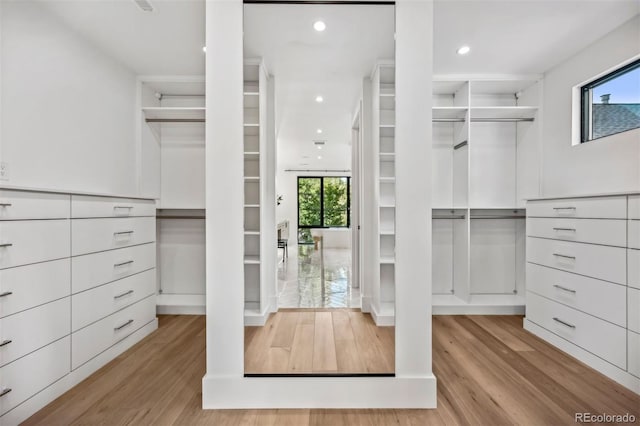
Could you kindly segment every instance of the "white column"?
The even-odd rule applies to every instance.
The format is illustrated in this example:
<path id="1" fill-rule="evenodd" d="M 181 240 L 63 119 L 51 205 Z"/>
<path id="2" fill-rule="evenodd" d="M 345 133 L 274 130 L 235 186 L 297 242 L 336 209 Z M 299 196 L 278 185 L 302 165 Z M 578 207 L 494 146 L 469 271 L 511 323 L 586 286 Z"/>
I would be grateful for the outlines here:
<path id="1" fill-rule="evenodd" d="M 431 181 L 432 111 L 433 5 L 432 1 L 398 0 L 396 6 L 396 192 L 396 373 L 400 377 L 418 377 L 431 374 L 432 368 L 431 344 L 432 324 L 432 267 Z"/>

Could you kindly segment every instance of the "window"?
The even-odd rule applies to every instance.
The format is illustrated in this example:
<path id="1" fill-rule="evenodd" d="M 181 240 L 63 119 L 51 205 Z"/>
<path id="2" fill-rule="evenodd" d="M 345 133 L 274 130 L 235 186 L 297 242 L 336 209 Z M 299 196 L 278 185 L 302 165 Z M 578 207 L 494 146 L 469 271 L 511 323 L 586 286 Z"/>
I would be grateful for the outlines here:
<path id="1" fill-rule="evenodd" d="M 300 243 L 312 243 L 311 229 L 316 228 L 339 227 L 350 227 L 350 177 L 298 177 L 298 239 Z"/>
<path id="2" fill-rule="evenodd" d="M 637 60 L 620 68 L 581 87 L 581 142 L 585 142 L 634 129 L 640 128 L 640 60 Z"/>

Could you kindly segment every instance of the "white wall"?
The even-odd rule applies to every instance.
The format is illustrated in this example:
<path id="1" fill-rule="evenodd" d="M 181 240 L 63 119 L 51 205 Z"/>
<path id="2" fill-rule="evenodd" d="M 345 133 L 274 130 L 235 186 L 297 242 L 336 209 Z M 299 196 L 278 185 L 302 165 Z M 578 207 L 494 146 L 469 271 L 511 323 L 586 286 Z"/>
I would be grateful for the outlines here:
<path id="1" fill-rule="evenodd" d="M 575 146 L 571 144 L 572 114 L 572 87 L 581 83 L 640 53 L 640 15 L 636 17 L 546 73 L 544 81 L 544 118 L 542 136 L 542 196 L 561 196 L 639 190 L 640 186 L 640 129 L 633 130 Z"/>
<path id="2" fill-rule="evenodd" d="M 10 180 L 0 183 L 18 186 L 127 195 L 137 195 L 136 157 L 134 109 L 136 103 L 135 74 L 104 54 L 49 13 L 44 5 L 34 2 L 2 2 L 1 41 L 2 128 L 0 141 L 2 160 L 10 166 Z"/>

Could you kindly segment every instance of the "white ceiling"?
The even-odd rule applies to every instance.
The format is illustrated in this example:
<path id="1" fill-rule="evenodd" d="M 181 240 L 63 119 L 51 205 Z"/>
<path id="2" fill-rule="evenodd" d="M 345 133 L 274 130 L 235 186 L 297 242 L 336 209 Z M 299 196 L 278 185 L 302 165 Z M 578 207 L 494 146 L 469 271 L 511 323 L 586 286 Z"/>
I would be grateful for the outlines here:
<path id="1" fill-rule="evenodd" d="M 279 163 L 281 167 L 310 168 L 350 168 L 350 151 L 351 123 L 362 77 L 369 74 L 376 59 L 392 57 L 393 9 L 389 6 L 303 5 L 249 5 L 245 11 L 245 56 L 263 57 L 276 80 L 279 130 Z M 439 74 L 520 73 L 543 73 L 640 12 L 640 0 L 467 0 L 436 0 L 434 8 L 434 71 Z M 103 50 L 139 74 L 164 75 L 204 74 L 205 0 L 150 0 L 156 10 L 150 14 L 140 11 L 132 0 L 40 0 L 56 15 Z M 316 19 L 322 19 L 328 24 L 325 33 L 316 33 L 311 26 Z M 471 45 L 471 54 L 459 57 L 454 51 L 462 44 Z M 327 139 L 327 147 L 320 152 L 313 147 L 312 139 Z M 326 102 L 317 105 L 312 99 L 321 92 Z M 314 132 L 319 126 L 325 131 L 321 136 Z"/>

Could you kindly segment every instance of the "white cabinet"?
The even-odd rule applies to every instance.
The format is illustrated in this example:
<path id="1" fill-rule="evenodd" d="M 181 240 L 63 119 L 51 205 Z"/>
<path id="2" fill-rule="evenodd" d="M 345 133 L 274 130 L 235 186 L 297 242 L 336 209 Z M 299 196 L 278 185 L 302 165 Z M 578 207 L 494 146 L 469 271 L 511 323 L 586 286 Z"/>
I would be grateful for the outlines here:
<path id="1" fill-rule="evenodd" d="M 640 386 L 640 249 L 635 248 L 640 244 L 640 221 L 634 218 L 640 212 L 638 195 L 618 195 L 614 196 L 534 200 L 527 204 L 527 287 L 525 328 L 547 340 L 613 379 L 637 392 Z"/>
<path id="2" fill-rule="evenodd" d="M 113 218 L 91 219 L 72 219 L 72 255 L 74 256 L 148 243 L 156 241 L 156 232 L 155 217 L 136 217 L 132 218 Z"/>
<path id="3" fill-rule="evenodd" d="M 70 195 L 4 190 L 0 190 L 0 220 L 18 220 L 41 219 L 65 219 L 70 217 Z"/>
<path id="4" fill-rule="evenodd" d="M 155 216 L 155 202 L 152 200 L 128 199 L 116 198 L 73 195 L 71 198 L 71 218 L 97 218 L 120 217 L 147 216 Z"/>
<path id="5" fill-rule="evenodd" d="M 14 221 L 0 221 L 0 269 L 1 269 L 70 257 L 69 220 L 62 219 L 60 220 L 36 220 Z"/>

